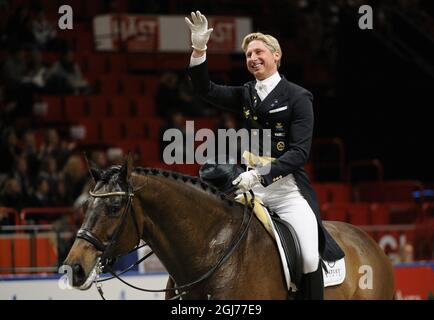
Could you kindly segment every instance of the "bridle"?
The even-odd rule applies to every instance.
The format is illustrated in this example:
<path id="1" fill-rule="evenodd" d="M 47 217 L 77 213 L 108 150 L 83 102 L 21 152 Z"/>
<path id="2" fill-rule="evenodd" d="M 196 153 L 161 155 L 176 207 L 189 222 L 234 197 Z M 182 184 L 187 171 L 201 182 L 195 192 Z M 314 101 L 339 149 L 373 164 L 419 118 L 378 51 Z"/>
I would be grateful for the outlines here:
<path id="1" fill-rule="evenodd" d="M 170 299 L 177 299 L 188 293 L 188 290 L 203 281 L 211 277 L 218 268 L 225 263 L 237 248 L 247 232 L 253 216 L 254 200 L 254 193 L 250 191 L 251 197 L 250 201 L 252 209 L 250 214 L 245 224 L 246 215 L 248 208 L 248 202 L 246 192 L 244 194 L 245 205 L 243 211 L 243 219 L 241 223 L 238 237 L 234 239 L 214 266 L 204 274 L 192 282 L 179 286 L 174 286 L 170 288 L 156 290 L 152 289 L 146 289 L 137 287 L 127 282 L 118 276 L 131 269 L 142 262 L 152 254 L 152 251 L 128 268 L 117 275 L 111 267 L 111 263 L 115 257 L 111 256 L 112 250 L 118 237 L 121 233 L 125 225 L 126 219 L 130 211 L 134 223 L 138 239 L 136 247 L 133 251 L 139 248 L 141 236 L 135 213 L 132 204 L 135 194 L 145 186 L 138 187 L 135 191 L 129 182 L 127 183 L 128 191 L 121 191 L 102 193 L 96 193 L 89 190 L 89 195 L 95 198 L 107 198 L 117 196 L 122 196 L 127 197 L 127 203 L 122 213 L 120 222 L 112 236 L 110 242 L 106 245 L 93 233 L 86 229 L 79 229 L 77 233 L 77 237 L 90 243 L 98 250 L 103 252 L 96 266 L 97 276 L 95 280 L 96 287 L 101 296 L 105 301 L 100 282 L 110 279 L 99 280 L 99 274 L 106 270 L 112 274 L 111 279 L 116 278 L 125 284 L 137 290 L 149 292 L 166 292 L 170 291 L 179 292 L 180 289 L 184 290 Z"/>
<path id="2" fill-rule="evenodd" d="M 122 191 L 102 193 L 96 193 L 89 191 L 90 196 L 97 198 L 107 198 L 117 196 L 127 196 L 127 202 L 125 207 L 121 215 L 121 221 L 115 230 L 108 244 L 106 245 L 93 233 L 86 229 L 79 229 L 77 233 L 77 238 L 85 240 L 92 244 L 96 249 L 103 252 L 99 262 L 102 268 L 108 266 L 113 259 L 110 255 L 115 244 L 125 225 L 126 219 L 130 211 L 133 220 L 136 232 L 137 238 L 137 246 L 140 244 L 141 235 L 134 210 L 132 206 L 132 201 L 134 196 L 134 192 L 139 191 L 142 187 L 134 191 L 130 183 L 128 183 L 128 191 Z"/>

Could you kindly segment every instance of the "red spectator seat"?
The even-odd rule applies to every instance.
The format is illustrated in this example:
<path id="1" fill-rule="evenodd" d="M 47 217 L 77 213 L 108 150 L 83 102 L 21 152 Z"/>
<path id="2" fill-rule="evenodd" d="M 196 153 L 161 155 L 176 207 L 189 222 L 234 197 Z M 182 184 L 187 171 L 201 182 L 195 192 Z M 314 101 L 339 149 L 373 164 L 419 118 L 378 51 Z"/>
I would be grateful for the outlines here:
<path id="1" fill-rule="evenodd" d="M 122 94 L 127 95 L 143 95 L 145 92 L 145 85 L 144 78 L 140 76 L 135 76 L 125 75 L 127 76 L 122 76 L 120 79 L 121 90 Z"/>
<path id="2" fill-rule="evenodd" d="M 93 34 L 89 31 L 82 31 L 84 32 L 77 31 L 76 43 L 75 50 L 81 52 L 93 52 L 95 47 L 94 42 Z"/>
<path id="3" fill-rule="evenodd" d="M 375 203 L 371 205 L 371 218 L 373 224 L 413 224 L 417 222 L 422 216 L 422 209 L 419 205 L 412 202 L 383 202 L 381 203 Z"/>
<path id="4" fill-rule="evenodd" d="M 80 56 L 80 64 L 82 67 L 82 72 L 87 74 L 94 75 L 99 75 L 107 73 L 107 60 L 106 56 L 102 53 L 95 53 L 93 54 L 85 54 Z"/>
<path id="5" fill-rule="evenodd" d="M 376 181 L 368 181 L 364 182 L 360 182 L 355 186 L 354 191 L 354 200 L 358 202 L 380 202 L 384 201 L 384 184 L 381 180 L 380 182 Z"/>
<path id="6" fill-rule="evenodd" d="M 122 140 L 124 137 L 124 130 L 125 130 L 123 122 L 118 119 L 115 119 L 107 118 L 101 121 L 100 120 L 101 128 L 101 134 L 102 142 L 107 144 L 111 143 L 115 141 Z"/>
<path id="7" fill-rule="evenodd" d="M 96 144 L 100 142 L 100 126 L 99 122 L 94 119 L 90 118 L 86 118 L 84 119 L 79 119 L 77 125 L 83 126 L 85 129 L 85 136 L 83 140 L 78 142 L 82 144 Z"/>
<path id="8" fill-rule="evenodd" d="M 412 224 L 416 222 L 422 215 L 422 208 L 417 204 L 413 202 L 387 202 L 387 206 L 389 207 L 390 217 L 390 224 Z"/>
<path id="9" fill-rule="evenodd" d="M 371 206 L 371 223 L 374 225 L 385 225 L 390 224 L 390 212 L 389 208 L 387 204 L 381 203 L 372 203 Z"/>
<path id="10" fill-rule="evenodd" d="M 383 202 L 392 201 L 401 202 L 410 201 L 414 201 L 412 193 L 415 191 L 423 191 L 423 186 L 421 182 L 416 180 L 397 180 L 395 181 L 385 181 L 363 182 L 358 183 L 355 188 L 355 200 L 358 201 Z"/>
<path id="11" fill-rule="evenodd" d="M 395 181 L 385 181 L 385 188 L 384 193 L 385 197 L 384 201 L 413 201 L 413 197 L 412 193 L 415 191 L 419 191 L 422 192 L 424 188 L 421 182 L 416 180 L 397 180 Z"/>
<path id="12" fill-rule="evenodd" d="M 159 151 L 159 145 L 158 141 L 154 140 L 146 140 L 144 141 L 139 143 L 140 153 L 140 158 L 142 162 L 146 163 L 150 163 L 159 161 L 160 157 Z"/>
<path id="13" fill-rule="evenodd" d="M 134 140 L 135 139 L 122 139 L 124 140 L 120 140 L 113 142 L 113 145 L 117 147 L 121 148 L 124 154 L 128 154 L 128 152 L 130 152 L 134 154 L 139 154 L 140 152 L 139 142 Z"/>
<path id="14" fill-rule="evenodd" d="M 147 133 L 146 137 L 150 139 L 153 139 L 157 141 L 159 139 L 160 131 L 163 121 L 162 119 L 155 117 L 148 117 L 145 122 L 146 128 L 146 133 Z"/>
<path id="15" fill-rule="evenodd" d="M 428 203 L 424 203 L 423 206 L 423 217 L 426 218 L 434 218 L 434 202 L 430 202 Z"/>
<path id="16" fill-rule="evenodd" d="M 144 54 L 128 54 L 127 59 L 127 66 L 128 70 L 135 71 L 143 71 L 156 70 L 159 68 L 158 59 L 157 60 L 158 55 L 156 54 L 151 53 L 148 53 Z"/>
<path id="17" fill-rule="evenodd" d="M 87 116 L 85 104 L 85 97 L 83 96 L 66 96 L 64 102 L 65 100 L 65 116 L 67 121 L 75 121 L 81 118 L 83 118 Z"/>
<path id="18" fill-rule="evenodd" d="M 326 220 L 330 220 L 345 221 L 355 225 L 366 225 L 370 224 L 370 203 L 343 203 L 327 203 L 322 206 L 321 209 Z"/>
<path id="19" fill-rule="evenodd" d="M 208 57 L 209 69 L 211 71 L 221 71 L 225 72 L 231 69 L 230 60 L 230 56 L 225 54 L 211 54 L 209 58 Z M 183 68 L 185 69 L 185 61 L 184 64 Z M 183 61 L 183 59 L 177 59 Z"/>
<path id="20" fill-rule="evenodd" d="M 422 223 L 417 224 L 415 229 L 414 236 L 415 258 L 419 260 L 434 260 L 434 218 L 426 218 Z"/>
<path id="21" fill-rule="evenodd" d="M 309 178 L 312 179 L 314 176 L 313 166 L 311 161 L 309 161 L 305 164 L 304 168 Z"/>
<path id="22" fill-rule="evenodd" d="M 176 167 L 175 171 L 177 171 L 183 174 L 191 176 L 198 176 L 199 168 L 200 170 L 200 165 L 198 164 L 185 164 L 181 165 L 176 165 Z"/>
<path id="23" fill-rule="evenodd" d="M 163 70 L 175 70 L 173 71 L 185 70 L 186 66 L 186 62 L 179 53 L 168 53 L 164 54 L 160 54 L 158 57 L 159 59 L 158 64 L 159 62 L 159 67 Z"/>
<path id="24" fill-rule="evenodd" d="M 89 116 L 92 117 L 104 117 L 108 116 L 108 102 L 106 97 L 104 96 L 88 96 L 86 99 L 86 103 Z"/>
<path id="25" fill-rule="evenodd" d="M 138 96 L 132 97 L 134 111 L 134 115 L 140 117 L 144 118 L 155 115 L 155 107 L 154 96 L 146 95 L 142 96 Z"/>
<path id="26" fill-rule="evenodd" d="M 146 95 L 151 97 L 155 97 L 157 90 L 159 86 L 159 77 L 157 76 L 145 76 L 143 77 L 145 84 L 144 82 L 145 88 L 145 93 Z"/>
<path id="27" fill-rule="evenodd" d="M 152 139 L 156 141 L 159 139 L 159 136 L 162 120 L 158 118 L 154 117 L 141 118 L 127 119 L 125 120 L 126 134 L 126 138 L 141 139 Z"/>
<path id="28" fill-rule="evenodd" d="M 100 77 L 99 82 L 100 91 L 101 95 L 110 96 L 114 96 L 120 94 L 120 86 L 119 81 L 117 76 L 103 76 L 105 77 Z"/>
<path id="29" fill-rule="evenodd" d="M 352 192 L 351 185 L 344 183 L 337 183 L 331 182 L 325 183 L 317 182 L 312 184 L 317 194 L 320 204 L 327 202 L 352 202 Z"/>
<path id="30" fill-rule="evenodd" d="M 199 118 L 193 119 L 195 121 L 194 124 L 195 130 L 198 130 L 204 128 L 210 129 L 214 131 L 217 127 L 218 125 L 219 119 L 210 117 L 203 117 Z"/>
<path id="31" fill-rule="evenodd" d="M 109 68 L 109 72 L 113 74 L 118 75 L 126 74 L 128 70 L 125 55 L 117 53 L 113 54 L 110 54 L 108 59 L 109 63 L 108 62 Z"/>
<path id="32" fill-rule="evenodd" d="M 41 100 L 47 104 L 47 111 L 45 117 L 46 121 L 63 121 L 64 119 L 64 111 L 63 107 L 62 100 L 60 97 L 54 96 L 44 96 Z"/>
<path id="33" fill-rule="evenodd" d="M 120 119 L 128 118 L 133 116 L 131 104 L 130 99 L 126 96 L 115 96 L 109 99 L 110 115 L 113 117 Z"/>
<path id="34" fill-rule="evenodd" d="M 144 119 L 138 118 L 134 118 L 136 119 L 129 119 L 125 120 L 126 138 L 129 139 L 145 139 L 148 135 L 148 131 L 146 123 Z"/>
<path id="35" fill-rule="evenodd" d="M 324 183 L 314 182 L 313 181 L 312 186 L 315 191 L 320 205 L 322 205 L 328 202 L 328 191 L 326 186 Z"/>

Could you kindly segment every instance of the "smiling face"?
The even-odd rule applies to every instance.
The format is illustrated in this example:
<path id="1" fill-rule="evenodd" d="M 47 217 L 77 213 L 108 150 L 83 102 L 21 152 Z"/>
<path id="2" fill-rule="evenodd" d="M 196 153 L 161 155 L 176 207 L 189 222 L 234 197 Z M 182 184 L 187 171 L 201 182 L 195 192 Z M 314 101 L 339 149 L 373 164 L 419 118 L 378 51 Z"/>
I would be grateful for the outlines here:
<path id="1" fill-rule="evenodd" d="M 278 67 L 278 63 L 280 59 L 280 55 L 277 51 L 273 52 L 266 45 L 263 41 L 259 40 L 252 40 L 248 45 L 246 51 L 246 62 L 249 72 L 253 74 L 257 80 L 263 80 L 271 76 L 276 72 Z"/>

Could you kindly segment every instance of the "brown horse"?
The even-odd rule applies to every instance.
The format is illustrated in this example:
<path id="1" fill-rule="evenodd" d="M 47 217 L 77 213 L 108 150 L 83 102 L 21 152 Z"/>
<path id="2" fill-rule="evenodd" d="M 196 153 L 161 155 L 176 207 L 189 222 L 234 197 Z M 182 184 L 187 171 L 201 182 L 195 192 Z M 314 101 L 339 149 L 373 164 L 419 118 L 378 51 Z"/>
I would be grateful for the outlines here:
<path id="1" fill-rule="evenodd" d="M 92 275 L 99 260 L 104 265 L 112 258 L 126 253 L 137 245 L 139 238 L 143 239 L 154 251 L 178 286 L 196 282 L 187 288 L 183 299 L 280 299 L 293 298 L 287 289 L 276 244 L 256 217 L 251 218 L 250 211 L 217 191 L 197 178 L 155 169 L 133 168 L 129 157 L 125 164 L 102 171 L 90 168 L 96 184 L 88 202 L 84 222 L 65 261 L 73 269 L 73 286 L 86 290 L 92 283 Z M 349 224 L 341 222 L 323 222 L 326 228 L 345 252 L 346 280 L 340 285 L 325 288 L 325 299 L 392 299 L 394 292 L 393 270 L 390 261 L 374 240 L 361 230 Z M 370 266 L 372 287 L 361 286 L 363 274 L 360 270 L 360 266 Z M 169 279 L 168 286 L 174 285 Z"/>

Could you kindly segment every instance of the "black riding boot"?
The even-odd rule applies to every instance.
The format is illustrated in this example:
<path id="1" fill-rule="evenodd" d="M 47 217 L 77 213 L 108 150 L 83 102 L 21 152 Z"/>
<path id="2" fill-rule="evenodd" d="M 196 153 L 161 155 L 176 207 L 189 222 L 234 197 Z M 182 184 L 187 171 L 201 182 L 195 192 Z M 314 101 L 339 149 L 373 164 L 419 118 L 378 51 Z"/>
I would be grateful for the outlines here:
<path id="1" fill-rule="evenodd" d="M 297 292 L 296 297 L 297 300 L 324 300 L 324 287 L 322 269 L 321 263 L 318 268 L 315 272 L 304 274 L 303 275 L 300 288 Z"/>

